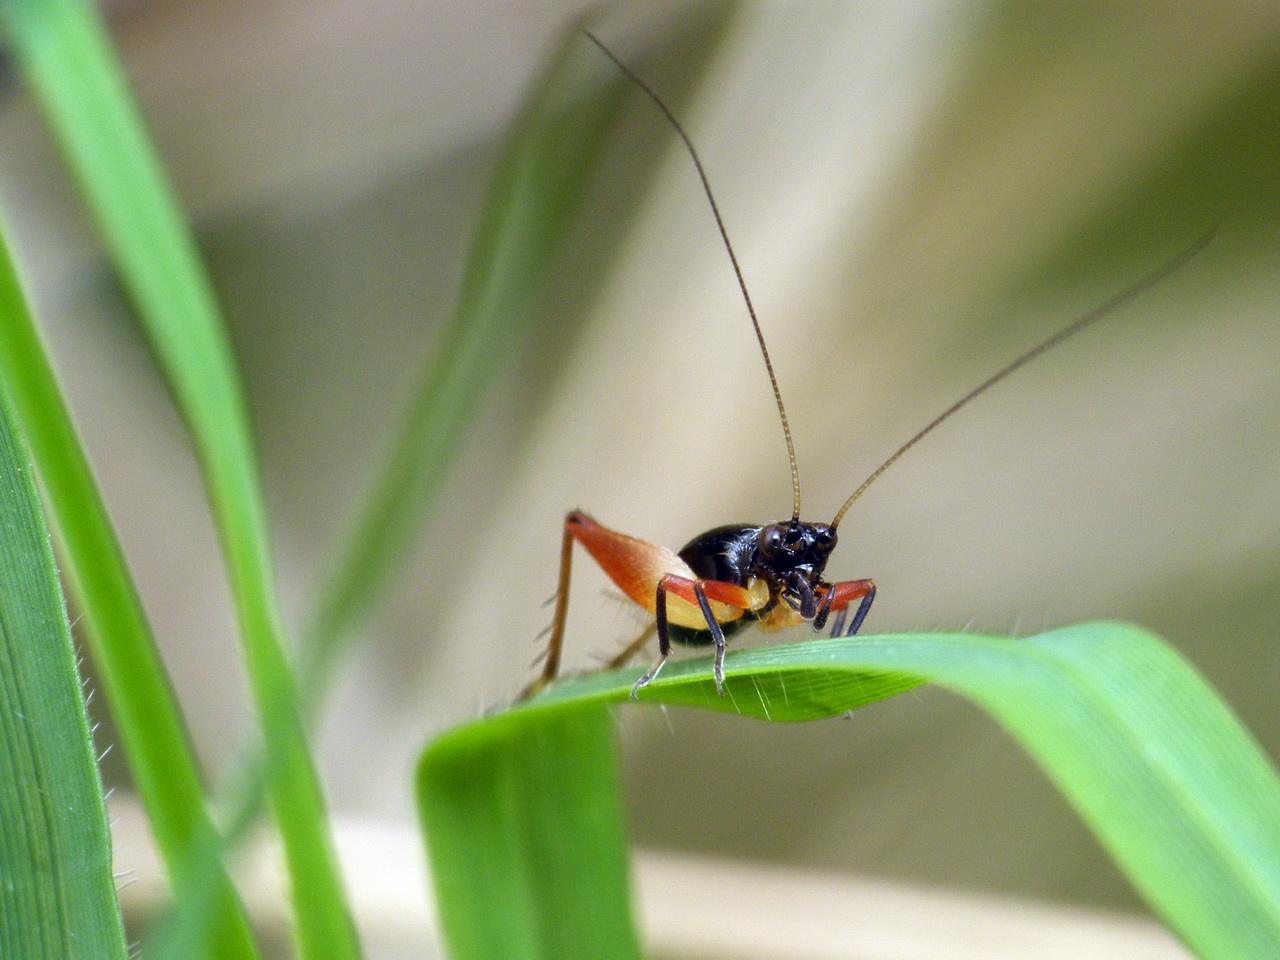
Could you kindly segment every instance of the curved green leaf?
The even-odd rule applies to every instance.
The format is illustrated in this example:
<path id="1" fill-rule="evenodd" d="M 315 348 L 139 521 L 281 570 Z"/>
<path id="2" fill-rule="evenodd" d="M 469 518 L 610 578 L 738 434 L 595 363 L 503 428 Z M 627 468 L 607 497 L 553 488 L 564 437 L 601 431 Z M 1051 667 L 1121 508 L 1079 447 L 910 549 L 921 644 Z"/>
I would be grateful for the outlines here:
<path id="1" fill-rule="evenodd" d="M 125 957 L 124 935 L 112 875 L 111 844 L 102 792 L 61 589 L 28 458 L 18 443 L 7 397 L 0 397 L 0 956 L 33 960 L 93 960 Z"/>
<path id="2" fill-rule="evenodd" d="M 1201 956 L 1226 960 L 1274 957 L 1280 944 L 1280 779 L 1245 729 L 1194 669 L 1155 637 L 1136 627 L 1105 622 L 1064 629 L 1021 641 L 962 635 L 908 635 L 814 641 L 737 653 L 727 661 L 726 696 L 718 698 L 705 659 L 673 664 L 640 695 L 643 701 L 695 706 L 776 721 L 803 721 L 835 716 L 927 681 L 946 687 L 983 707 L 1027 749 L 1073 805 L 1147 902 Z M 630 669 L 570 679 L 503 715 L 465 725 L 442 736 L 423 753 L 424 772 L 443 754 L 455 757 L 469 749 L 477 763 L 484 762 L 480 744 L 500 730 L 515 737 L 523 724 L 545 724 L 544 715 L 627 700 L 636 672 Z M 427 812 L 449 800 L 448 783 L 423 775 L 419 800 L 428 834 L 442 822 L 482 844 L 494 839 L 483 808 L 450 820 Z M 443 916 L 460 908 L 445 901 L 466 888 L 456 877 L 436 875 Z M 522 842 L 507 841 L 503 850 L 512 870 L 530 869 Z M 567 808 L 559 824 L 537 821 L 528 829 L 564 831 L 577 815 Z M 575 752 L 576 744 L 567 735 L 542 753 Z M 433 866 L 467 872 L 475 865 L 433 859 Z M 480 956 L 455 949 L 454 960 Z"/>

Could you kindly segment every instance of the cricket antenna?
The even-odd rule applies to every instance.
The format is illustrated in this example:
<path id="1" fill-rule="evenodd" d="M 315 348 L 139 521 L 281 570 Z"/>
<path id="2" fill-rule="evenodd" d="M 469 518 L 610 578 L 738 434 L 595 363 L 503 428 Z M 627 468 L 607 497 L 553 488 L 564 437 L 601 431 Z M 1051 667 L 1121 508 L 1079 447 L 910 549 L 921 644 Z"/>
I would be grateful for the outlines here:
<path id="1" fill-rule="evenodd" d="M 584 29 L 585 35 L 611 60 L 624 76 L 641 89 L 656 105 L 677 133 L 690 154 L 705 192 L 744 299 L 769 377 L 781 422 L 787 448 L 793 492 L 793 521 L 799 521 L 801 503 L 798 467 L 792 435 L 777 379 L 759 322 L 740 267 L 700 157 L 682 126 L 658 94 L 609 49 L 592 31 Z"/>
<path id="2" fill-rule="evenodd" d="M 866 478 L 840 508 L 831 524 L 832 529 L 837 527 L 854 502 L 901 457 L 921 440 L 967 404 L 1017 370 L 1095 322 L 1131 301 L 1178 270 L 1207 246 L 1216 234 L 1216 228 L 1209 231 L 1184 250 L 1146 276 L 1081 316 L 998 371 L 947 408 L 901 446 Z"/>

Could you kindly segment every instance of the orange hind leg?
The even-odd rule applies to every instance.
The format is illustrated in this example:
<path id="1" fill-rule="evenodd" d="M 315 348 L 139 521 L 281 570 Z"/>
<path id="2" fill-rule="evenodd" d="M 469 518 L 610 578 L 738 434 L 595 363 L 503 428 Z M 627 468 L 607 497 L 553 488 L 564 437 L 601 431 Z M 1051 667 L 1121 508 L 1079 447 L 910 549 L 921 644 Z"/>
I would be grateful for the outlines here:
<path id="1" fill-rule="evenodd" d="M 666 625 L 670 622 L 696 629 L 710 629 L 717 640 L 717 677 L 722 679 L 723 635 L 718 625 L 740 618 L 746 610 L 759 609 L 765 599 L 737 585 L 713 580 L 699 580 L 676 552 L 605 527 L 577 509 L 566 516 L 561 547 L 558 584 L 548 646 L 541 675 L 523 689 L 518 699 L 526 699 L 546 687 L 559 673 L 567 615 L 574 540 L 581 543 L 606 574 L 630 599 L 656 615 L 662 661 L 634 688 L 633 693 L 655 677 L 669 650 Z"/>

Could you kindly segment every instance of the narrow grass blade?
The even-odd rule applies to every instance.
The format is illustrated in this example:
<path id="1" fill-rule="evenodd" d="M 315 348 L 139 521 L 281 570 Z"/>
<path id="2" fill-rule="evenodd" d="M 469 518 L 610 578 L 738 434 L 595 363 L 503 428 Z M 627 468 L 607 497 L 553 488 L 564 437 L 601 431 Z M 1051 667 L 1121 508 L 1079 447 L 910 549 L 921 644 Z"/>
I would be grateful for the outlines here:
<path id="1" fill-rule="evenodd" d="M 28 457 L 18 441 L 7 397 L 0 396 L 0 956 L 25 960 L 124 960 L 125 942 L 112 874 L 111 844 L 102 792 L 63 599 Z"/>
<path id="2" fill-rule="evenodd" d="M 296 711 L 294 684 L 282 646 L 256 462 L 237 376 L 213 295 L 190 236 L 145 133 L 96 10 L 83 0 L 2 0 L 0 8 L 14 53 L 43 107 L 90 206 L 194 438 L 222 542 L 243 639 L 247 671 L 270 757 L 269 790 L 290 876 L 299 948 L 304 957 L 343 960 L 360 954 L 329 844 L 323 800 Z"/>
<path id="3" fill-rule="evenodd" d="M 527 334 L 541 306 L 541 295 L 576 215 L 593 184 L 620 113 L 636 92 L 583 35 L 581 22 L 567 29 L 556 57 L 529 100 L 503 147 L 471 245 L 451 324 L 433 350 L 383 466 L 320 594 L 315 612 L 304 634 L 304 678 L 323 678 L 333 654 L 370 609 L 409 549 L 470 421 L 479 413 L 479 400 Z M 732 12 L 727 6 L 710 5 L 687 28 L 686 35 L 703 39 L 699 56 L 687 65 L 693 76 Z"/>
<path id="4" fill-rule="evenodd" d="M 570 957 L 622 959 L 640 957 L 631 921 L 626 848 L 620 807 L 614 725 L 604 705 L 588 704 L 555 710 L 509 714 L 458 729 L 442 737 L 423 755 L 418 774 L 419 808 L 437 888 L 441 924 L 450 960 L 488 960 L 499 957 L 546 960 Z"/>
<path id="5" fill-rule="evenodd" d="M 367 610 L 403 556 L 469 422 L 479 412 L 478 400 L 513 353 L 512 347 L 536 311 L 549 268 L 586 190 L 624 98 L 616 83 L 590 89 L 591 52 L 576 27 L 567 32 L 559 52 L 507 140 L 487 194 L 485 207 L 473 238 L 451 324 L 429 358 L 384 465 L 326 583 L 304 639 L 307 669 L 322 674 L 338 645 Z"/>
<path id="6" fill-rule="evenodd" d="M 29 441 L 63 547 L 63 554 L 87 629 L 87 635 L 134 781 L 143 803 L 177 901 L 184 899 L 195 847 L 212 843 L 215 830 L 205 812 L 203 791 L 182 718 L 154 643 L 141 603 L 24 298 L 4 241 L 0 236 L 0 377 L 13 403 L 15 415 Z M 209 954 L 221 958 L 251 960 L 257 955 L 241 905 L 220 863 L 216 873 L 217 903 L 211 925 Z"/>
<path id="7" fill-rule="evenodd" d="M 1280 949 L 1280 779 L 1249 734 L 1195 670 L 1153 635 L 1130 625 L 1106 623 L 1067 628 L 1024 641 L 958 635 L 907 635 L 804 642 L 730 655 L 725 698 L 717 697 L 706 659 L 673 664 L 640 695 L 645 701 L 694 706 L 775 721 L 804 721 L 836 716 L 927 681 L 942 685 L 982 706 L 1024 746 L 1073 805 L 1146 901 L 1200 956 L 1224 960 L 1273 958 Z M 518 738 L 524 723 L 537 727 L 558 711 L 627 700 L 636 670 L 598 674 L 565 681 L 527 704 L 452 731 L 427 749 L 423 762 L 427 766 L 438 749 L 455 752 L 484 735 Z M 495 811 L 472 810 L 467 816 L 425 818 L 427 829 L 464 831 L 478 850 L 497 844 L 486 821 Z M 509 871 L 532 874 L 537 868 L 517 841 L 506 841 Z M 436 874 L 442 911 L 446 897 L 463 895 L 470 880 Z M 582 814 L 566 804 L 560 823 L 535 822 L 530 828 L 562 835 Z M 424 807 L 450 802 L 450 793 L 438 785 L 439 796 L 419 800 Z M 434 867 L 466 871 L 467 865 L 436 859 Z M 476 748 L 472 760 L 483 764 L 486 754 Z"/>

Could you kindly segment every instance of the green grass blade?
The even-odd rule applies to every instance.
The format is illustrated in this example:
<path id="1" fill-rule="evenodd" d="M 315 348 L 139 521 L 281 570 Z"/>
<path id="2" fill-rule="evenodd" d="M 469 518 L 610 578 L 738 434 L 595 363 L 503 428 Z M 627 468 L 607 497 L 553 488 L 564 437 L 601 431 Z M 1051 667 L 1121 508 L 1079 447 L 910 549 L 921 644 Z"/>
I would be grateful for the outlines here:
<path id="1" fill-rule="evenodd" d="M 479 399 L 515 352 L 541 307 L 541 296 L 577 213 L 593 185 L 616 123 L 635 92 L 575 25 L 566 30 L 558 54 L 529 99 L 500 156 L 470 248 L 450 327 L 435 345 L 382 468 L 328 578 L 304 636 L 305 664 L 323 678 L 329 660 L 374 603 L 410 547 L 470 421 L 480 412 Z M 731 11 L 715 5 L 701 12 L 685 33 L 702 41 L 689 69 L 695 74 Z"/>
<path id="2" fill-rule="evenodd" d="M 619 796 L 614 724 L 604 705 L 588 704 L 561 709 L 507 714 L 445 734 L 423 756 L 418 775 L 419 808 L 436 883 L 441 925 L 450 960 L 487 960 L 498 957 L 554 960 L 565 957 L 636 958 L 640 956 L 630 916 L 627 859 Z"/>
<path id="3" fill-rule="evenodd" d="M 283 650 L 254 452 L 234 365 L 213 295 L 189 234 L 140 121 L 96 10 L 81 0 L 5 0 L 0 6 L 13 50 L 56 133 L 68 161 L 83 190 L 193 436 L 225 554 L 242 635 L 249 679 L 271 760 L 270 794 L 290 876 L 298 943 L 303 957 L 342 960 L 360 955 L 329 843 L 323 800 L 297 713 L 293 680 Z"/>
<path id="4" fill-rule="evenodd" d="M 112 874 L 111 845 L 104 802 L 64 604 L 29 460 L 18 441 L 7 397 L 0 398 L 0 956 L 25 960 L 95 960 L 125 957 L 124 935 Z"/>
<path id="5" fill-rule="evenodd" d="M 1130 625 L 1102 623 L 1059 630 L 1025 641 L 958 635 L 907 635 L 803 642 L 732 654 L 727 663 L 727 697 L 717 697 L 706 659 L 672 664 L 641 696 L 645 701 L 694 706 L 776 721 L 804 721 L 836 716 L 927 681 L 944 686 L 982 706 L 1028 750 L 1077 810 L 1149 905 L 1202 957 L 1228 960 L 1275 957 L 1280 944 L 1280 779 L 1247 731 L 1194 669 L 1154 636 Z M 520 736 L 521 724 L 545 724 L 544 714 L 627 700 L 636 671 L 628 669 L 563 681 L 526 705 L 454 730 L 426 749 L 424 768 L 438 750 L 454 752 L 489 728 L 493 735 Z M 494 843 L 486 819 L 491 810 L 425 818 L 428 831 L 444 822 L 479 846 Z M 529 872 L 533 866 L 518 843 L 507 842 L 508 870 Z M 453 896 L 475 881 L 436 875 L 440 899 Z M 580 813 L 565 807 L 560 824 L 536 823 L 537 830 L 567 831 Z M 419 798 L 424 810 L 450 801 L 450 793 L 436 784 L 439 796 Z M 432 864 L 466 872 L 468 864 L 435 860 Z"/>
<path id="6" fill-rule="evenodd" d="M 553 259 L 579 205 L 624 99 L 616 83 L 591 91 L 584 77 L 590 65 L 579 31 L 569 31 L 557 57 L 514 128 L 501 155 L 469 253 L 451 325 L 433 351 L 394 440 L 391 451 L 324 586 L 311 624 L 304 634 L 306 664 L 323 676 L 336 648 L 371 605 L 408 548 L 469 421 L 479 412 L 479 398 L 511 355 L 511 347 L 534 314 Z"/>
<path id="7" fill-rule="evenodd" d="M 24 298 L 4 241 L 0 236 L 0 381 L 4 382 L 44 483 L 51 514 L 63 545 L 63 554 L 87 629 L 87 635 L 130 770 L 178 901 L 186 897 L 194 848 L 212 843 L 215 831 L 205 811 L 203 791 L 181 715 L 154 643 L 141 603 Z M 217 890 L 209 944 L 211 957 L 251 960 L 257 956 L 246 918 L 228 877 L 219 862 L 214 880 Z"/>

